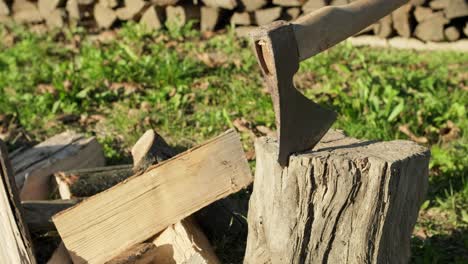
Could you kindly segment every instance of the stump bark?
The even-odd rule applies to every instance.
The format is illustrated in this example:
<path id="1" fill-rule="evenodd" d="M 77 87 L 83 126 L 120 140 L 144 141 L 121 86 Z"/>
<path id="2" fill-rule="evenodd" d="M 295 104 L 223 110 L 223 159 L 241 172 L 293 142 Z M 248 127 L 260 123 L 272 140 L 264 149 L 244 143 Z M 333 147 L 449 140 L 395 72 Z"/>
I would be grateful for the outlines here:
<path id="1" fill-rule="evenodd" d="M 427 149 L 409 141 L 373 142 L 349 138 L 338 132 L 330 131 L 313 151 L 290 157 L 289 167 L 281 168 L 277 162 L 278 144 L 275 140 L 267 138 L 258 139 L 255 145 L 257 158 L 256 172 L 253 193 L 250 200 L 248 220 L 249 228 L 246 255 L 244 263 L 407 263 L 410 253 L 410 237 L 428 186 L 428 165 L 430 154 Z"/>

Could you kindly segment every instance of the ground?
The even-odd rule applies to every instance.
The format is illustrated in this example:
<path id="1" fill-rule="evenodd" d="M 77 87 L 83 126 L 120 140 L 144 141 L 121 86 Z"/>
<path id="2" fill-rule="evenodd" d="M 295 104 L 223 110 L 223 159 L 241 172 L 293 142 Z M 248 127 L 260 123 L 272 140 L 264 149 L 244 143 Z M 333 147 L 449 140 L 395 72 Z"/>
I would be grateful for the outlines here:
<path id="1" fill-rule="evenodd" d="M 65 129 L 72 129 L 96 136 L 104 146 L 108 164 L 130 163 L 130 148 L 145 130 L 154 128 L 171 144 L 181 150 L 195 145 L 231 127 L 237 128 L 241 133 L 246 153 L 254 169 L 255 161 L 252 145 L 254 137 L 271 133 L 275 130 L 274 115 L 270 99 L 262 83 L 259 69 L 247 41 L 235 37 L 232 31 L 212 36 L 202 35 L 187 28 L 171 28 L 165 31 L 149 33 L 139 26 L 129 24 L 116 33 L 110 32 L 96 36 L 88 36 L 80 29 L 41 35 L 19 27 L 0 27 L 0 138 L 7 140 L 10 151 L 25 145 L 31 145 Z M 421 211 L 412 241 L 412 263 L 464 263 L 468 258 L 468 120 L 467 116 L 468 94 L 468 54 L 451 52 L 420 52 L 385 49 L 356 48 L 346 44 L 342 44 L 301 64 L 301 68 L 295 79 L 296 86 L 307 96 L 340 113 L 334 128 L 344 130 L 349 136 L 381 140 L 404 139 L 413 140 L 430 148 L 432 153 L 429 193 Z M 228 237 L 213 241 L 218 253 L 226 263 L 239 263 L 242 258 L 243 243 L 234 248 Z"/>

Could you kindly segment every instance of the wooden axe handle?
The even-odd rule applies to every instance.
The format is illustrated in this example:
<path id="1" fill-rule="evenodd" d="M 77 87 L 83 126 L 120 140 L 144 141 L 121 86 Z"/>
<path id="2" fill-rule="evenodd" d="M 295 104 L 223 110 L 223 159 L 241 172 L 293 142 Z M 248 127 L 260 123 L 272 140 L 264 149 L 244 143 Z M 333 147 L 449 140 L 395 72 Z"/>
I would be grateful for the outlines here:
<path id="1" fill-rule="evenodd" d="M 353 35 L 387 15 L 408 1 L 409 0 L 358 0 L 349 4 L 340 6 L 328 6 L 305 15 L 292 22 L 295 35 L 298 47 L 300 61 L 304 60 L 333 46 L 347 38 Z"/>

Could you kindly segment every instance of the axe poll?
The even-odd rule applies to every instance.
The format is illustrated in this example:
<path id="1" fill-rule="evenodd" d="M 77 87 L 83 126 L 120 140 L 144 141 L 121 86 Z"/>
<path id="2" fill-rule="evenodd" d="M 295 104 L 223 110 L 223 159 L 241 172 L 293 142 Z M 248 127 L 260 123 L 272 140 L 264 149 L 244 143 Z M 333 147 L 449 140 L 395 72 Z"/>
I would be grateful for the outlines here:
<path id="1" fill-rule="evenodd" d="M 307 98 L 294 87 L 293 76 L 298 71 L 300 62 L 313 56 L 337 44 L 379 20 L 409 0 L 358 0 L 346 5 L 338 6 L 328 6 L 307 14 L 292 22 L 279 21 L 257 28 L 250 34 L 258 62 L 272 98 L 278 132 L 279 148 L 278 162 L 282 166 L 287 166 L 290 154 L 312 149 L 326 133 L 336 119 L 336 113 L 320 106 Z"/>

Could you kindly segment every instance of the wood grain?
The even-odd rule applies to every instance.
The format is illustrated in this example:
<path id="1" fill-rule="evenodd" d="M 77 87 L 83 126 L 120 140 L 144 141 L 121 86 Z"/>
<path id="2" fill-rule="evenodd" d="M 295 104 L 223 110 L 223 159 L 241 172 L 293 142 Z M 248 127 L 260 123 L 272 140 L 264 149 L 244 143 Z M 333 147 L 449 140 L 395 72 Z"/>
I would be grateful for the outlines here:
<path id="1" fill-rule="evenodd" d="M 171 225 L 213 202 L 239 190 L 248 185 L 252 180 L 249 169 L 238 134 L 231 129 L 223 134 L 198 147 L 194 148 L 152 168 L 148 169 L 144 174 L 130 178 L 126 181 L 110 189 L 88 199 L 77 206 L 54 216 L 53 220 L 75 263 L 101 263 L 122 252 L 127 248 L 142 242 Z"/>

